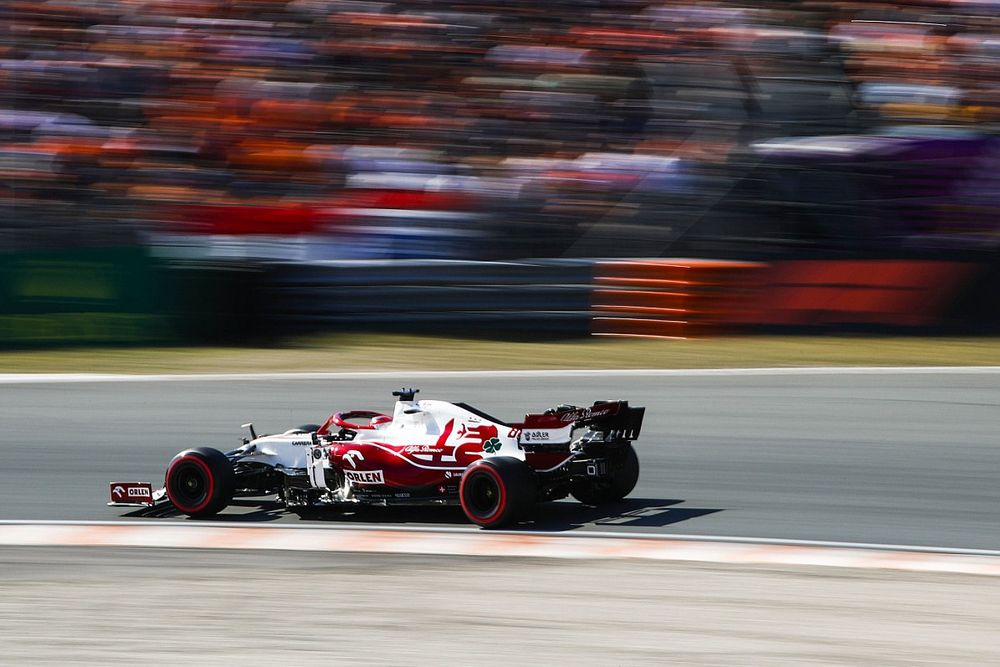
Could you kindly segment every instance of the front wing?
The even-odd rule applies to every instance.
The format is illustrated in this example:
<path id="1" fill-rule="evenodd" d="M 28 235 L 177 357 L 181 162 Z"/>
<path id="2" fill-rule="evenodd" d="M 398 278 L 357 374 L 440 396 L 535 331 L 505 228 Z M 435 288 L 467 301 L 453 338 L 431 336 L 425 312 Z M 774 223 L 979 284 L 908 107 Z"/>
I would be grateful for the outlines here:
<path id="1" fill-rule="evenodd" d="M 161 488 L 154 491 L 152 483 L 146 482 L 111 482 L 109 485 L 110 501 L 107 506 L 129 506 L 148 507 L 152 506 L 157 502 L 166 498 L 166 488 Z"/>

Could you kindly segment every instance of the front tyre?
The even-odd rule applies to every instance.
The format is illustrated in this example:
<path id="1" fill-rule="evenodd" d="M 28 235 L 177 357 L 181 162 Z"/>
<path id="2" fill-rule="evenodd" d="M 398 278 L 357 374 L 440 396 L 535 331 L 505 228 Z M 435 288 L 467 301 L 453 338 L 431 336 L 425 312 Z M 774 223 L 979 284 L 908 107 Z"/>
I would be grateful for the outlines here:
<path id="1" fill-rule="evenodd" d="M 531 470 L 524 462 L 512 457 L 494 457 L 475 462 L 467 468 L 462 478 L 459 490 L 461 506 L 469 520 L 485 528 L 498 528 L 518 521 L 526 517 L 536 504 L 536 484 Z"/>
<path id="2" fill-rule="evenodd" d="M 235 476 L 232 464 L 222 452 L 212 448 L 203 447 L 185 450 L 176 455 L 168 466 L 165 482 L 167 496 L 176 508 L 182 513 L 195 518 L 214 515 L 226 507 L 233 497 L 235 485 Z"/>
<path id="3" fill-rule="evenodd" d="M 630 442 L 611 458 L 609 476 L 605 479 L 593 481 L 589 480 L 582 480 L 573 484 L 571 491 L 572 496 L 584 504 L 596 506 L 619 501 L 626 497 L 636 486 L 639 476 L 639 463 L 637 455 Z"/>

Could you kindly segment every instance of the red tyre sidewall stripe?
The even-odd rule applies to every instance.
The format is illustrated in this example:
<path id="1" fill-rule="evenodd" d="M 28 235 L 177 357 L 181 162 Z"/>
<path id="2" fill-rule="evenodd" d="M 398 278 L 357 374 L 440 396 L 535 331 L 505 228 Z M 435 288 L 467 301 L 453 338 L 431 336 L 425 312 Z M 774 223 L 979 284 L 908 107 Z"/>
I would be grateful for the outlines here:
<path id="1" fill-rule="evenodd" d="M 502 515 L 506 507 L 507 501 L 507 493 L 506 486 L 500 476 L 495 469 L 488 465 L 479 464 L 468 472 L 477 473 L 481 472 L 490 475 L 496 483 L 500 493 L 500 497 L 495 510 L 488 515 L 478 517 L 479 520 L 488 523 L 492 523 L 494 519 Z M 466 513 L 474 515 L 474 512 L 469 511 L 465 499 L 463 491 L 467 482 L 470 478 L 469 474 L 463 475 L 460 491 L 460 501 L 462 506 Z"/>
<path id="2" fill-rule="evenodd" d="M 196 513 L 204 509 L 212 500 L 215 487 L 215 479 L 209 467 L 201 458 L 189 455 L 176 460 L 171 464 L 167 472 L 167 478 L 168 482 L 167 487 L 169 496 L 171 473 L 177 465 L 187 462 L 192 462 L 202 469 L 208 480 L 208 488 L 204 501 L 196 506 L 192 507 L 184 506 L 176 501 L 173 497 L 170 497 L 171 502 L 180 510 L 185 513 Z"/>

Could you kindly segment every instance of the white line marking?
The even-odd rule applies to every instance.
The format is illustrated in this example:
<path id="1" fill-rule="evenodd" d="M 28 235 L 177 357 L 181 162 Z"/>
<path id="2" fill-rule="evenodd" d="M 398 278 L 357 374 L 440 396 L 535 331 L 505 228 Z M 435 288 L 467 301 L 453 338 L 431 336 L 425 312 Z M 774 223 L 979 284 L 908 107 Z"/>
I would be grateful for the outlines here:
<path id="1" fill-rule="evenodd" d="M 249 528 L 255 530 L 313 530 L 359 532 L 372 531 L 398 533 L 420 533 L 499 535 L 541 537 L 560 539 L 578 538 L 723 543 L 748 545 L 791 546 L 918 553 L 967 555 L 1000 557 L 1000 550 L 975 549 L 956 547 L 940 547 L 883 543 L 864 543 L 812 540 L 683 534 L 599 531 L 588 530 L 569 533 L 555 533 L 547 531 L 517 530 L 491 530 L 487 532 L 474 526 L 440 526 L 428 527 L 355 523 L 334 525 L 313 523 L 273 524 L 225 521 L 199 521 L 165 519 L 149 520 L 19 520 L 0 520 L 0 526 L 53 526 L 98 527 L 129 526 L 152 527 L 174 526 L 196 530 L 208 528 Z"/>
<path id="2" fill-rule="evenodd" d="M 154 547 L 158 548 L 229 549 L 343 552 L 578 559 L 642 559 L 680 562 L 693 561 L 748 565 L 841 567 L 1000 576 L 1000 555 L 996 552 L 958 553 L 865 548 L 848 545 L 835 547 L 809 544 L 768 543 L 727 540 L 693 540 L 671 535 L 669 539 L 637 539 L 628 535 L 558 534 L 426 529 L 397 530 L 345 528 L 337 530 L 313 526 L 296 527 L 207 523 L 151 522 L 0 522 L 0 545 L 25 546 Z"/>
<path id="3" fill-rule="evenodd" d="M 339 372 L 214 373 L 198 374 L 112 374 L 90 373 L 0 373 L 0 384 L 144 382 L 246 381 L 386 379 L 399 380 L 410 378 L 551 378 L 637 376 L 668 377 L 857 375 L 891 375 L 1000 374 L 1000 366 L 914 366 L 892 367 L 868 366 L 830 366 L 826 367 L 773 367 L 694 369 L 608 369 L 494 370 L 438 371 L 414 370 Z"/>

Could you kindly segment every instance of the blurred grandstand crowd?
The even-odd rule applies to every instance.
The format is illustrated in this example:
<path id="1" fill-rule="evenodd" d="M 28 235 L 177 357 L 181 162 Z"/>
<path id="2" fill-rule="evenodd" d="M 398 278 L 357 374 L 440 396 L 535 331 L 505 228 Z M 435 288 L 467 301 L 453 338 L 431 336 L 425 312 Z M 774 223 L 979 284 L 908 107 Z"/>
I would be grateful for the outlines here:
<path id="1" fill-rule="evenodd" d="M 986 0 L 919 2 L 653 2 L 639 0 L 6 0 L 0 8 L 0 248 L 146 243 L 164 253 L 285 257 L 408 257 L 649 256 L 687 254 L 778 256 L 800 253 L 886 254 L 994 250 L 1000 240 L 1000 156 L 993 131 L 1000 118 L 1000 1 Z"/>

